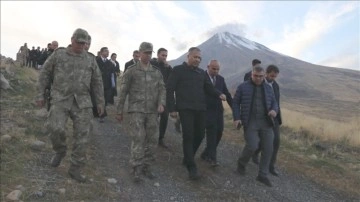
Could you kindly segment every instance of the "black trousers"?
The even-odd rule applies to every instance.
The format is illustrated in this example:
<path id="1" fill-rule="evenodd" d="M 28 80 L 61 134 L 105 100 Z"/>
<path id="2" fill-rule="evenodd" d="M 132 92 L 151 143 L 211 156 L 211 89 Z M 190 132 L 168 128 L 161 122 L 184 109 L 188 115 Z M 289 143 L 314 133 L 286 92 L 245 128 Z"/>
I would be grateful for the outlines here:
<path id="1" fill-rule="evenodd" d="M 224 126 L 223 111 L 221 110 L 207 110 L 206 113 L 206 147 L 202 154 L 201 153 L 202 157 L 208 158 L 215 161 L 217 160 L 217 147 L 222 137 Z"/>
<path id="2" fill-rule="evenodd" d="M 167 128 L 168 120 L 169 113 L 165 107 L 164 112 L 160 114 L 160 118 L 159 131 L 159 140 L 162 140 L 163 139 Z"/>
<path id="3" fill-rule="evenodd" d="M 273 170 L 276 162 L 278 152 L 280 145 L 280 132 L 279 127 L 280 129 L 279 123 L 276 118 L 275 120 L 274 118 L 274 122 L 275 124 L 273 128 L 274 138 L 273 147 L 273 151 L 271 159 L 269 168 Z M 259 146 L 254 155 L 258 156 L 261 150 L 261 147 L 259 143 Z"/>
<path id="4" fill-rule="evenodd" d="M 203 138 L 204 138 L 205 126 L 205 111 L 191 110 L 179 110 L 180 119 L 182 127 L 183 142 L 183 146 L 184 162 L 187 166 L 188 170 L 193 168 L 197 166 L 196 165 L 194 159 L 195 154 L 201 143 Z"/>

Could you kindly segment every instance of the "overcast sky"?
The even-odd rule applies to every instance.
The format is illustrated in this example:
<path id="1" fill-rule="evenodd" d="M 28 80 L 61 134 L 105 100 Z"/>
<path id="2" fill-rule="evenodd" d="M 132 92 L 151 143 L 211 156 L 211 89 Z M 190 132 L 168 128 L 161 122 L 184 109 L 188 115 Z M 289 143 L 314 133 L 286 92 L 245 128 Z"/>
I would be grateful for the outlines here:
<path id="1" fill-rule="evenodd" d="M 71 35 L 76 28 L 82 28 L 88 31 L 92 38 L 92 45 L 89 51 L 95 53 L 103 46 L 107 46 L 111 53 L 116 52 L 122 70 L 124 63 L 132 58 L 132 51 L 138 48 L 142 41 L 153 42 L 155 51 L 161 47 L 168 49 L 168 60 L 175 59 L 184 53 L 192 46 L 196 46 L 207 40 L 214 34 L 221 31 L 228 31 L 264 45 L 273 50 L 311 63 L 328 66 L 360 70 L 359 60 L 360 54 L 359 41 L 360 19 L 359 1 L 346 1 L 336 2 L 321 1 L 316 2 L 310 1 L 305 2 L 287 1 L 254 1 L 250 2 L 236 1 L 223 2 L 207 1 L 115 1 L 47 1 L 43 2 L 37 1 L 22 2 L 18 1 L 1 1 L 1 54 L 15 59 L 18 49 L 26 42 L 30 48 L 34 46 L 46 47 L 47 43 L 57 39 L 60 46 L 67 46 L 70 42 Z"/>

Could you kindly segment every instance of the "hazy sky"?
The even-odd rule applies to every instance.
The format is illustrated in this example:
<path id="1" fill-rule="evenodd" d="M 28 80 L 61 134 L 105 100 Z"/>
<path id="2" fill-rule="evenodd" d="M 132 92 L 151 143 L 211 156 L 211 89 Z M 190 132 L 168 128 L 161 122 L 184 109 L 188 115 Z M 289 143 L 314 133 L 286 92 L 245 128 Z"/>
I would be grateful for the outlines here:
<path id="1" fill-rule="evenodd" d="M 250 2 L 236 1 L 223 2 L 209 1 L 100 1 L 47 1 L 43 2 L 37 1 L 22 2 L 18 1 L 1 1 L 1 54 L 15 59 L 18 49 L 26 42 L 30 48 L 34 46 L 44 47 L 53 40 L 57 40 L 60 46 L 67 46 L 70 42 L 71 35 L 76 28 L 86 29 L 92 37 L 92 45 L 89 51 L 96 53 L 102 46 L 107 46 L 111 52 L 118 53 L 118 59 L 122 70 L 125 62 L 132 58 L 132 51 L 138 48 L 142 41 L 153 42 L 155 51 L 162 46 L 169 50 L 168 60 L 175 59 L 184 53 L 192 46 L 197 46 L 209 38 L 214 34 L 221 31 L 228 31 L 264 45 L 273 50 L 308 62 L 321 65 L 360 70 L 359 26 L 360 6 L 359 1 L 306 2 L 286 1 L 254 1 Z"/>

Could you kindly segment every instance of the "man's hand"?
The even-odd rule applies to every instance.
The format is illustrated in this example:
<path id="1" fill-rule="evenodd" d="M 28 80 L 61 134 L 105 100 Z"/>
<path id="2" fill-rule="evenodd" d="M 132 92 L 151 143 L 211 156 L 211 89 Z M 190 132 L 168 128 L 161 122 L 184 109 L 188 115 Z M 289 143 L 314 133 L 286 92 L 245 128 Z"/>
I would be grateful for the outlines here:
<path id="1" fill-rule="evenodd" d="M 115 118 L 116 118 L 119 123 L 121 123 L 123 120 L 123 115 L 121 114 L 117 114 Z"/>
<path id="2" fill-rule="evenodd" d="M 226 101 L 226 95 L 222 94 L 218 97 L 223 101 Z"/>
<path id="3" fill-rule="evenodd" d="M 39 107 L 44 107 L 45 103 L 45 100 L 43 99 L 39 100 L 36 100 L 36 105 Z"/>
<path id="4" fill-rule="evenodd" d="M 177 118 L 177 112 L 171 112 L 170 115 L 172 118 Z"/>
<path id="5" fill-rule="evenodd" d="M 275 118 L 277 114 L 274 110 L 270 110 L 268 114 L 268 116 L 269 116 L 273 118 Z"/>
<path id="6" fill-rule="evenodd" d="M 241 120 L 235 120 L 234 123 L 235 128 L 238 129 L 239 125 L 241 128 L 242 123 Z M 240 129 L 240 128 L 239 127 L 239 129 Z"/>
<path id="7" fill-rule="evenodd" d="M 158 107 L 157 111 L 159 112 L 157 113 L 161 113 L 164 112 L 164 106 L 160 104 Z"/>
<path id="8" fill-rule="evenodd" d="M 97 107 L 97 111 L 100 117 L 101 116 L 102 116 L 104 112 L 104 110 L 103 106 L 99 105 Z"/>

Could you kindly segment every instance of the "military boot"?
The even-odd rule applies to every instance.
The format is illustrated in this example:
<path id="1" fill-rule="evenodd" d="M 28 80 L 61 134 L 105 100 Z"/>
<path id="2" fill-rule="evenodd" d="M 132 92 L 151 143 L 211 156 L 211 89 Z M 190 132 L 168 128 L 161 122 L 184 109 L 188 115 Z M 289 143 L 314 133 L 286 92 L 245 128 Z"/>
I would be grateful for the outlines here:
<path id="1" fill-rule="evenodd" d="M 135 183 L 139 183 L 143 181 L 142 177 L 141 176 L 141 172 L 142 174 L 141 167 L 139 166 L 137 166 L 133 168 L 133 179 Z"/>
<path id="2" fill-rule="evenodd" d="M 151 166 L 146 165 L 148 166 L 144 166 L 142 170 L 144 175 L 148 178 L 151 179 L 155 179 L 156 177 L 157 176 L 153 173 L 151 168 L 149 167 Z"/>
<path id="3" fill-rule="evenodd" d="M 81 175 L 80 171 L 80 167 L 72 164 L 69 169 L 68 172 L 68 173 L 72 179 L 73 179 L 81 183 L 84 183 L 86 181 L 86 177 L 82 175 Z"/>
<path id="4" fill-rule="evenodd" d="M 63 158 L 65 157 L 66 153 L 64 152 L 60 153 L 56 153 L 52 158 L 50 164 L 52 167 L 58 167 L 60 164 Z"/>

